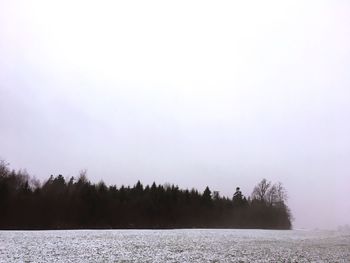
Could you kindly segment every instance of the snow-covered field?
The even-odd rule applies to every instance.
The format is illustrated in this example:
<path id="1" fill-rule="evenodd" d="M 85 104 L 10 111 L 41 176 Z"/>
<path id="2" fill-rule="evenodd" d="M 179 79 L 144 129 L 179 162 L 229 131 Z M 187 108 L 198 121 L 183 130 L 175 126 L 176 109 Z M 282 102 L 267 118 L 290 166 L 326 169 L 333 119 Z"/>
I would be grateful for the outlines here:
<path id="1" fill-rule="evenodd" d="M 61 231 L 0 231 L 0 262 L 350 262 L 350 233 L 333 231 L 311 231 L 299 230 L 287 231 L 265 230 L 234 230 L 192 229 L 190 230 L 83 230 Z"/>

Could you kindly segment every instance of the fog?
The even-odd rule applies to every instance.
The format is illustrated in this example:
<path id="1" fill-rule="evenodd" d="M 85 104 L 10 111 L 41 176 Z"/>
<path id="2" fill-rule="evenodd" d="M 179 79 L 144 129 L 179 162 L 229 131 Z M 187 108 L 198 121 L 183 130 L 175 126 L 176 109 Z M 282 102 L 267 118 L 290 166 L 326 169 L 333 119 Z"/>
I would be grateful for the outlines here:
<path id="1" fill-rule="evenodd" d="M 295 219 L 294 228 L 331 228 L 350 223 L 350 81 L 350 4 L 346 1 L 258 1 L 242 2 L 222 1 L 218 2 L 200 1 L 151 2 L 77 1 L 0 1 L 0 158 L 7 160 L 14 169 L 26 168 L 28 172 L 43 180 L 50 175 L 76 176 L 81 169 L 87 169 L 89 179 L 95 182 L 102 180 L 109 184 L 133 184 L 139 179 L 145 183 L 173 183 L 183 187 L 194 187 L 202 191 L 206 185 L 224 195 L 231 196 L 238 185 L 247 197 L 255 185 L 264 177 L 274 182 L 281 181 L 289 193 L 289 205 Z"/>

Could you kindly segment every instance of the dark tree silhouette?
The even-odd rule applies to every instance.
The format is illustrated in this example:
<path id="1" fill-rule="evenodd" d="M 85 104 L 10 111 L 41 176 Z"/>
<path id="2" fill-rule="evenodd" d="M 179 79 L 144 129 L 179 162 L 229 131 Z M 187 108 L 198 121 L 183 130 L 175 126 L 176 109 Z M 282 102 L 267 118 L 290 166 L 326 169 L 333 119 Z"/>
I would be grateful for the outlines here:
<path id="1" fill-rule="evenodd" d="M 241 190 L 240 192 L 240 187 L 237 187 L 232 199 L 233 200 L 233 204 L 236 206 L 238 206 L 242 205 L 243 201 L 243 196 Z"/>
<path id="2" fill-rule="evenodd" d="M 81 171 L 77 179 L 73 177 L 66 180 L 61 174 L 56 176 L 51 175 L 48 180 L 42 183 L 28 175 L 26 171 L 18 171 L 10 170 L 6 162 L 0 160 L 0 229 L 66 229 L 89 228 L 227 228 L 260 228 L 291 229 L 291 214 L 286 204 L 287 194 L 281 183 L 273 184 L 264 179 L 256 186 L 249 200 L 245 198 L 238 186 L 232 199 L 221 197 L 217 191 L 212 192 L 208 187 L 201 193 L 195 189 L 183 190 L 173 184 L 158 185 L 154 182 L 151 186 L 144 186 L 139 180 L 133 187 L 127 186 L 108 186 L 102 181 L 94 185 L 88 180 L 86 170 Z"/>

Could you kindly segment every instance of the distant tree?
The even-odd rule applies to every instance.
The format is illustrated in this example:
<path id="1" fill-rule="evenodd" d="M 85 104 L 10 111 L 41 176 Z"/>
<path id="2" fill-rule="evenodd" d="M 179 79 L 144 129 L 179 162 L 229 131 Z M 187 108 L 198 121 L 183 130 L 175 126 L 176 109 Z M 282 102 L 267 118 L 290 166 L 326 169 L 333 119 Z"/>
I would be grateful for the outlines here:
<path id="1" fill-rule="evenodd" d="M 219 200 L 220 198 L 219 191 L 213 191 L 213 200 Z"/>
<path id="2" fill-rule="evenodd" d="M 276 199 L 277 197 L 276 201 L 278 202 L 282 202 L 285 203 L 287 201 L 288 197 L 287 191 L 286 191 L 281 182 L 279 182 L 275 185 L 276 191 Z"/>
<path id="3" fill-rule="evenodd" d="M 78 181 L 77 183 L 80 184 L 87 184 L 89 182 L 87 178 L 87 171 L 88 170 L 84 169 L 79 172 Z"/>
<path id="4" fill-rule="evenodd" d="M 9 167 L 8 169 L 9 164 L 10 163 L 8 163 L 4 160 L 0 160 L 0 177 L 6 177 L 4 176 L 8 175 L 9 171 Z"/>
<path id="5" fill-rule="evenodd" d="M 266 196 L 268 192 L 271 185 L 271 182 L 269 182 L 265 179 L 261 179 L 263 180 L 256 186 L 255 187 L 252 194 L 252 199 L 255 199 L 260 201 L 264 201 L 266 200 Z"/>
<path id="6" fill-rule="evenodd" d="M 266 193 L 266 200 L 268 204 L 273 205 L 280 205 L 284 204 L 287 200 L 287 195 L 286 191 L 283 186 L 282 183 L 278 182 L 278 183 L 271 186 L 270 187 Z"/>
<path id="7" fill-rule="evenodd" d="M 107 192 L 108 189 L 106 185 L 102 179 L 97 185 L 96 188 L 98 192 L 103 192 L 101 193 Z"/>
<path id="8" fill-rule="evenodd" d="M 276 204 L 275 203 L 277 200 L 277 189 L 275 185 L 272 185 L 267 191 L 265 197 L 266 202 L 270 205 Z"/>
<path id="9" fill-rule="evenodd" d="M 143 186 L 139 180 L 138 180 L 135 186 L 134 187 L 137 193 L 141 193 L 143 190 Z"/>
<path id="10" fill-rule="evenodd" d="M 211 200 L 211 191 L 208 186 L 207 186 L 204 191 L 203 194 L 203 199 L 206 200 Z"/>
<path id="11" fill-rule="evenodd" d="M 233 196 L 232 200 L 234 205 L 237 206 L 241 206 L 243 203 L 243 196 L 241 190 L 240 192 L 240 187 L 236 187 L 236 190 Z"/>

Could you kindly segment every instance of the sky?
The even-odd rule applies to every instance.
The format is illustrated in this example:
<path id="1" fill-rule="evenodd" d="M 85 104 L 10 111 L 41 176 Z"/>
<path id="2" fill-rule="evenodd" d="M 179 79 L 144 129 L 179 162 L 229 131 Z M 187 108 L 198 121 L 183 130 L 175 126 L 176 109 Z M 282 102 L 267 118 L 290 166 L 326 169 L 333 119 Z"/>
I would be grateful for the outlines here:
<path id="1" fill-rule="evenodd" d="M 80 170 L 86 169 L 90 180 L 96 182 L 103 180 L 108 184 L 133 185 L 138 179 L 145 183 L 173 183 L 185 188 L 204 190 L 205 186 L 231 197 L 237 185 L 249 197 L 255 185 L 263 178 L 284 184 L 289 196 L 288 204 L 294 217 L 293 228 L 331 228 L 350 223 L 350 48 L 350 1 L 180 1 L 0 1 L 0 157 L 9 162 L 12 169 L 24 168 L 38 179 L 45 180 L 51 174 L 62 174 L 66 177 L 77 176 Z"/>

